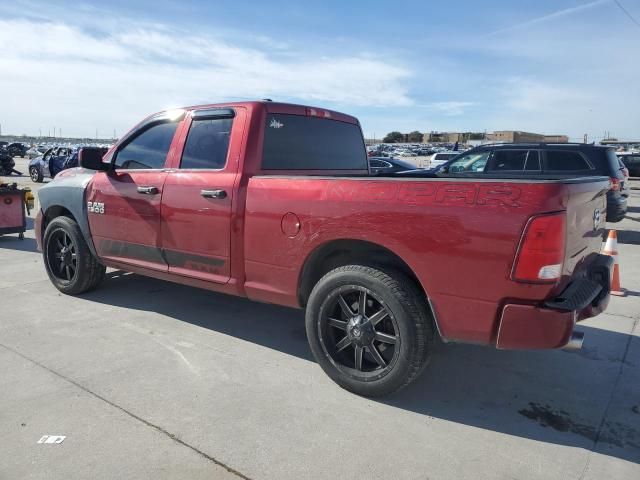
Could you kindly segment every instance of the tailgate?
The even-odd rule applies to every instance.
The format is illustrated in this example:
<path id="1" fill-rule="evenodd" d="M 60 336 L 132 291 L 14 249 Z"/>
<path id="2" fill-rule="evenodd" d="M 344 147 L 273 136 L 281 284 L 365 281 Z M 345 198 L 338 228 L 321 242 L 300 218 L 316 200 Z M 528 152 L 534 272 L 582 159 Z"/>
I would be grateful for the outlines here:
<path id="1" fill-rule="evenodd" d="M 593 181 L 578 183 L 569 183 L 565 185 L 568 189 L 567 208 L 567 234 L 563 275 L 573 276 L 585 258 L 600 251 L 606 224 L 606 194 L 609 188 L 609 180 L 605 177 L 594 177 Z"/>

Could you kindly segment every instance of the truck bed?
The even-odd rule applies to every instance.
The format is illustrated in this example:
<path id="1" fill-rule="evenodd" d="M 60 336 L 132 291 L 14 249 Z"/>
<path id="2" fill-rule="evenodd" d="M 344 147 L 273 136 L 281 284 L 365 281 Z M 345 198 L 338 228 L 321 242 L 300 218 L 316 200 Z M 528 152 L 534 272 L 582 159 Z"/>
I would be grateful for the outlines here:
<path id="1" fill-rule="evenodd" d="M 259 300 L 296 305 L 299 279 L 306 258 L 323 245 L 338 239 L 376 243 L 398 255 L 415 273 L 431 302 L 441 334 L 445 339 L 470 341 L 485 344 L 494 342 L 501 305 L 509 298 L 518 298 L 539 303 L 562 290 L 571 276 L 588 254 L 599 251 L 602 230 L 593 228 L 593 208 L 603 208 L 608 179 L 597 177 L 551 179 L 513 178 L 497 179 L 481 178 L 410 178 L 265 175 L 250 177 L 247 190 L 244 252 L 246 268 L 246 287 L 248 296 Z M 556 284 L 523 284 L 512 281 L 510 275 L 516 253 L 524 229 L 532 215 L 568 210 L 568 233 L 567 252 L 562 279 Z M 302 228 L 296 236 L 287 236 L 280 227 L 285 212 L 294 214 Z"/>

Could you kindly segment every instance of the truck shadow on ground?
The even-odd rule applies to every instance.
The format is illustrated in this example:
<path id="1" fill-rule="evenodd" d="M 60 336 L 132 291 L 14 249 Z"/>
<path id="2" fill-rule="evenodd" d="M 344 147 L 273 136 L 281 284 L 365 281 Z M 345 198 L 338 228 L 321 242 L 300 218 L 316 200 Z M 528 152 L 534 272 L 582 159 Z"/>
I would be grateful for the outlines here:
<path id="1" fill-rule="evenodd" d="M 579 351 L 510 352 L 469 345 L 437 345 L 430 364 L 422 376 L 411 386 L 393 395 L 376 400 L 389 406 L 427 416 L 533 440 L 580 448 L 640 463 L 640 380 L 626 385 L 628 393 L 624 404 L 612 399 L 612 393 L 623 373 L 640 368 L 639 338 L 581 325 L 586 336 L 584 348 Z M 102 288 L 83 296 L 86 300 L 133 309 L 160 313 L 182 321 L 241 339 L 313 362 L 307 343 L 303 311 L 263 304 L 117 271 L 110 273 Z M 630 349 L 631 337 L 635 343 Z"/>
<path id="2" fill-rule="evenodd" d="M 632 230 L 617 230 L 618 242 L 622 244 L 627 244 L 640 245 L 640 232 Z"/>

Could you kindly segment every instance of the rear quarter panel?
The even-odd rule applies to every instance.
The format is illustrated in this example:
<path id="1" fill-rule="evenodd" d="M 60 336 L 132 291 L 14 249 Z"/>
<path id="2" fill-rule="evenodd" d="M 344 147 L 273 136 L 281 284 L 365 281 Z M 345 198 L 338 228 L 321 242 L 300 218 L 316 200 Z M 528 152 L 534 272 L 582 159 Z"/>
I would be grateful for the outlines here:
<path id="1" fill-rule="evenodd" d="M 433 305 L 441 334 L 446 338 L 489 344 L 495 335 L 496 318 L 502 303 L 509 298 L 529 299 L 533 302 L 543 300 L 555 286 L 518 284 L 510 280 L 512 264 L 522 231 L 529 217 L 536 213 L 566 210 L 568 200 L 566 187 L 559 183 L 482 180 L 337 178 L 256 176 L 249 180 L 246 205 L 245 240 L 246 294 L 253 299 L 297 306 L 297 289 L 304 262 L 314 250 L 333 240 L 342 239 L 364 240 L 384 246 L 402 258 L 414 271 Z M 300 232 L 293 237 L 283 233 L 282 220 L 287 213 L 294 213 L 300 220 Z"/>

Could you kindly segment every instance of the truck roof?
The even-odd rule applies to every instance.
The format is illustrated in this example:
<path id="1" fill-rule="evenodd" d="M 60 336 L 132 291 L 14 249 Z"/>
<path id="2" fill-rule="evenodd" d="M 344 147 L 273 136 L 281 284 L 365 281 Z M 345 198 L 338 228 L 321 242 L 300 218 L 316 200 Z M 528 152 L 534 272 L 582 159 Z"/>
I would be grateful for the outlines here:
<path id="1" fill-rule="evenodd" d="M 201 109 L 212 108 L 245 107 L 250 109 L 259 108 L 264 108 L 267 113 L 280 114 L 288 114 L 308 116 L 315 116 L 359 125 L 359 121 L 356 117 L 332 110 L 312 106 L 295 104 L 280 102 L 276 102 L 265 100 L 250 101 L 230 102 L 196 105 L 185 107 L 182 108 L 188 111 Z"/>

